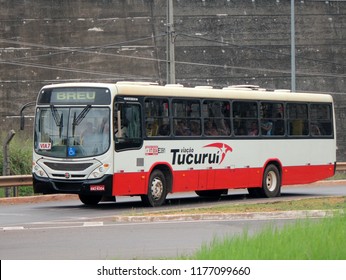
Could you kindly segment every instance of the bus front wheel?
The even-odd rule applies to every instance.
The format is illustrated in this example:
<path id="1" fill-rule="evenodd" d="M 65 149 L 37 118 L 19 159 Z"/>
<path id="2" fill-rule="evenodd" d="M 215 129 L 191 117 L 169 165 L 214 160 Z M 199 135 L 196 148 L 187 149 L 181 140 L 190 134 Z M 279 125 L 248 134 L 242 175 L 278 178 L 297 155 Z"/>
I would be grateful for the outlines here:
<path id="1" fill-rule="evenodd" d="M 162 171 L 159 170 L 155 170 L 151 173 L 148 186 L 148 191 L 146 195 L 142 195 L 141 198 L 144 203 L 148 206 L 154 207 L 161 206 L 165 201 L 167 194 L 167 186 L 166 179 Z"/>
<path id="2" fill-rule="evenodd" d="M 102 199 L 102 195 L 87 195 L 79 194 L 79 198 L 82 203 L 89 206 L 97 205 L 101 200 Z"/>

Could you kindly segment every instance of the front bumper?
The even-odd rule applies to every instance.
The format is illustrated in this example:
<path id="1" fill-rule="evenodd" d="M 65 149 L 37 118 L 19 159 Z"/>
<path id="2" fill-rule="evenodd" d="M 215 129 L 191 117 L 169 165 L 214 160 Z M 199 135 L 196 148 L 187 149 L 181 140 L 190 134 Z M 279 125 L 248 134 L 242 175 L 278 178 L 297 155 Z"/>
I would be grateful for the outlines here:
<path id="1" fill-rule="evenodd" d="M 72 194 L 95 195 L 112 196 L 113 176 L 111 175 L 106 175 L 99 179 L 91 180 L 62 180 L 47 178 L 38 177 L 36 174 L 33 174 L 33 187 L 35 193 L 50 194 L 56 194 L 60 193 L 65 194 Z"/>

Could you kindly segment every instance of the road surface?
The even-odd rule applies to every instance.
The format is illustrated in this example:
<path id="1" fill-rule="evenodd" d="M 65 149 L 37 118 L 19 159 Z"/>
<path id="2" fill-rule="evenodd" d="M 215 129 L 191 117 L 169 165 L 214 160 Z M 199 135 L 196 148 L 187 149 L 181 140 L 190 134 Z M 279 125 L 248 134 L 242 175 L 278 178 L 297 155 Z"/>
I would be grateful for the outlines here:
<path id="1" fill-rule="evenodd" d="M 180 217 L 146 218 L 130 217 L 151 212 L 163 212 L 168 209 L 192 208 L 210 206 L 217 204 L 229 204 L 264 203 L 267 199 L 249 199 L 245 190 L 233 190 L 216 202 L 199 198 L 192 193 L 170 195 L 165 206 L 157 208 L 144 208 L 138 198 L 119 198 L 117 203 L 102 203 L 95 207 L 86 207 L 77 199 L 68 200 L 9 204 L 0 202 L 0 259 L 21 259 L 28 260 L 49 259 L 143 259 L 174 258 L 178 256 L 191 254 L 203 244 L 207 244 L 215 238 L 222 238 L 223 236 L 241 234 L 245 229 L 251 234 L 269 224 L 280 227 L 287 223 L 291 223 L 297 218 L 296 213 L 289 215 L 285 213 L 259 215 L 239 215 L 196 217 Z M 282 196 L 273 200 L 290 200 L 320 196 L 346 196 L 346 183 L 323 183 L 306 186 L 283 187 Z"/>

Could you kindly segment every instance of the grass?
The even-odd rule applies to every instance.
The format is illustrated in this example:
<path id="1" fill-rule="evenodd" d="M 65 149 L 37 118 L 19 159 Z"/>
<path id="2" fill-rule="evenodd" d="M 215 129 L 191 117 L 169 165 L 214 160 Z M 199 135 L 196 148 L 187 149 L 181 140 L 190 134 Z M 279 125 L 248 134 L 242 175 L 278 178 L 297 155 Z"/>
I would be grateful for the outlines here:
<path id="1" fill-rule="evenodd" d="M 10 191 L 10 197 L 19 196 L 33 196 L 34 194 L 33 187 L 27 186 L 23 186 L 21 187 L 12 187 Z M 2 198 L 6 196 L 6 193 L 5 188 L 0 188 L 0 198 Z M 14 188 L 17 188 L 16 193 L 17 191 L 17 195 L 14 194 Z"/>
<path id="2" fill-rule="evenodd" d="M 30 174 L 32 165 L 32 149 L 33 145 L 31 137 L 29 137 L 23 132 L 19 131 L 19 132 L 15 134 L 13 138 L 9 144 L 9 157 L 10 175 Z M 0 166 L 1 172 L 3 169 L 3 149 L 1 149 L 0 154 Z M 4 139 L 8 136 L 4 132 L 0 137 L 2 145 L 3 146 Z"/>
<path id="3" fill-rule="evenodd" d="M 252 235 L 246 230 L 240 235 L 221 238 L 215 238 L 211 243 L 203 245 L 195 254 L 188 256 L 181 256 L 180 259 L 203 260 L 346 260 L 346 196 L 340 197 L 312 198 L 289 201 L 272 202 L 267 200 L 265 203 L 251 204 L 227 205 L 208 208 L 190 209 L 186 211 L 167 211 L 171 214 L 177 214 L 230 213 L 259 212 L 289 211 L 296 210 L 338 210 L 341 214 L 337 214 L 333 217 L 324 218 L 319 220 L 313 219 L 309 219 L 300 220 L 292 224 L 285 225 L 281 228 L 276 227 L 274 222 L 258 233 Z"/>
<path id="4" fill-rule="evenodd" d="M 183 210 L 174 210 L 160 211 L 160 213 L 147 213 L 144 215 L 163 215 L 206 214 L 229 213 L 260 212 L 288 211 L 297 210 L 339 210 L 334 217 L 328 217 L 320 219 L 307 219 L 299 220 L 293 224 L 287 224 L 280 228 L 273 222 L 258 233 L 252 235 L 245 229 L 241 235 L 229 236 L 222 238 L 216 238 L 210 243 L 205 244 L 193 254 L 188 256 L 181 256 L 177 259 L 186 260 L 346 260 L 346 196 L 338 197 L 310 198 L 291 201 L 274 201 L 266 200 L 262 203 L 215 206 L 208 208 L 198 208 Z"/>
<path id="5" fill-rule="evenodd" d="M 266 228 L 257 234 L 251 236 L 246 230 L 242 235 L 233 237 L 226 237 L 223 239 L 216 238 L 209 244 L 205 244 L 194 254 L 188 257 L 181 257 L 181 259 L 204 260 L 346 260 L 346 214 L 339 214 L 331 218 L 324 218 L 320 220 L 304 220 L 298 221 L 294 224 L 286 225 L 281 229 L 279 229 L 273 225 Z"/>
<path id="6" fill-rule="evenodd" d="M 346 209 L 346 196 L 341 196 L 339 197 L 329 197 L 307 198 L 289 201 L 272 201 L 269 199 L 264 199 L 260 202 L 252 203 L 245 203 L 243 202 L 235 204 L 229 203 L 222 205 L 214 205 L 210 207 L 183 208 L 176 210 L 172 209 L 155 211 L 156 212 L 137 212 L 125 213 L 125 215 L 139 216 L 142 215 L 148 216 L 163 215 L 177 215 L 210 214 L 233 213 L 260 212 L 288 211 L 299 210 L 335 210 L 339 209 L 341 210 Z"/>
<path id="7" fill-rule="evenodd" d="M 328 180 L 345 180 L 346 178 L 346 171 L 337 171 L 334 176 L 327 179 Z"/>
<path id="8" fill-rule="evenodd" d="M 28 136 L 26 132 L 18 131 L 14 136 L 12 140 L 9 144 L 9 159 L 10 175 L 22 175 L 31 174 L 32 162 L 32 149 L 33 145 L 32 141 L 32 137 Z M 18 196 L 26 196 L 33 195 L 33 187 L 18 187 Z M 3 149 L 1 149 L 0 154 L 0 164 L 1 176 L 3 169 Z M 6 139 L 7 134 L 3 133 L 0 136 L 2 146 L 5 138 Z M 0 197 L 5 197 L 5 188 L 0 188 Z M 12 190 L 11 193 L 12 196 Z"/>

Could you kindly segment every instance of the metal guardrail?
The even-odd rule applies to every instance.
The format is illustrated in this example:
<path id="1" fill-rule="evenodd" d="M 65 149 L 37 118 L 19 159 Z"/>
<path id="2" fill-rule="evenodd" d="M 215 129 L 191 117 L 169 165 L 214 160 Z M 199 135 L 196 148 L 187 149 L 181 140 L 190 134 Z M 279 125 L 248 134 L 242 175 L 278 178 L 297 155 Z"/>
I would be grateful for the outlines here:
<path id="1" fill-rule="evenodd" d="M 33 184 L 33 182 L 32 175 L 12 175 L 10 176 L 0 176 L 0 187 L 9 187 L 28 186 L 32 186 Z"/>
<path id="2" fill-rule="evenodd" d="M 12 175 L 10 176 L 0 176 L 0 187 L 9 187 L 28 186 L 32 186 L 33 182 L 32 177 L 32 175 Z M 336 171 L 346 171 L 346 162 L 338 162 L 336 167 Z"/>
<path id="3" fill-rule="evenodd" d="M 338 162 L 336 167 L 336 171 L 346 171 L 346 162 Z"/>

